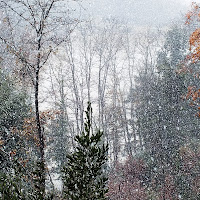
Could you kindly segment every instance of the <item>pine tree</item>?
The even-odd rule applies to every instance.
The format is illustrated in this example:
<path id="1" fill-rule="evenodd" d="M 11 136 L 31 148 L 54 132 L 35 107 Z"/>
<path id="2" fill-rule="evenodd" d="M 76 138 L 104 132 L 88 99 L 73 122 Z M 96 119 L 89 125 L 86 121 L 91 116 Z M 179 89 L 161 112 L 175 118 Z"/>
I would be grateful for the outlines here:
<path id="1" fill-rule="evenodd" d="M 92 110 L 91 105 L 89 102 L 86 113 L 86 121 L 84 124 L 84 130 L 81 134 L 76 136 L 75 139 L 78 145 L 73 153 L 67 155 L 67 163 L 63 171 L 64 173 L 63 177 L 64 185 L 64 192 L 67 198 L 73 200 L 102 200 L 106 199 L 105 195 L 107 192 L 107 181 L 108 179 L 104 172 L 103 166 L 105 166 L 107 159 L 108 145 L 104 145 L 102 140 L 103 132 L 99 131 L 93 134 L 92 127 Z"/>
<path id="2" fill-rule="evenodd" d="M 194 117 L 194 108 L 184 101 L 184 97 L 187 92 L 187 88 L 188 82 L 193 82 L 193 78 L 185 74 L 178 73 L 178 64 L 184 55 L 184 44 L 178 48 L 176 44 L 181 44 L 183 40 L 180 32 L 176 29 L 169 32 L 163 51 L 159 52 L 157 65 L 153 71 L 150 66 L 140 73 L 136 81 L 135 98 L 138 102 L 135 107 L 136 118 L 137 134 L 142 136 L 145 153 L 144 153 L 143 157 L 146 161 L 148 167 L 149 177 L 146 181 L 148 185 L 152 180 L 156 182 L 156 190 L 162 195 L 162 199 L 166 199 L 169 194 L 173 196 L 173 199 L 176 199 L 177 194 L 188 194 L 192 187 L 190 187 L 187 181 L 178 181 L 182 179 L 188 180 L 186 179 L 190 176 L 184 174 L 181 170 L 177 172 L 178 167 L 176 166 L 182 165 L 179 151 L 190 141 L 199 139 L 199 120 Z M 173 188 L 174 192 L 170 192 L 170 187 Z M 166 182 L 170 179 L 171 182 Z"/>

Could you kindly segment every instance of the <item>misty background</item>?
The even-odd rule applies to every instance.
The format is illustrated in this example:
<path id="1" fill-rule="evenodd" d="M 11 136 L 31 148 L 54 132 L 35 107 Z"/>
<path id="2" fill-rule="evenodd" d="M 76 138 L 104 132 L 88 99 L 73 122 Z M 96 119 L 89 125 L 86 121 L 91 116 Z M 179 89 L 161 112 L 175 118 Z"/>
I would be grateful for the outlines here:
<path id="1" fill-rule="evenodd" d="M 90 14 L 91 17 L 98 18 L 117 18 L 121 20 L 124 20 L 138 26 L 165 26 L 175 21 L 185 14 L 190 8 L 193 1 L 191 0 L 175 0 L 177 1 L 169 0 L 114 0 L 95 0 L 91 1 L 82 1 L 82 5 L 86 10 L 86 15 Z"/>

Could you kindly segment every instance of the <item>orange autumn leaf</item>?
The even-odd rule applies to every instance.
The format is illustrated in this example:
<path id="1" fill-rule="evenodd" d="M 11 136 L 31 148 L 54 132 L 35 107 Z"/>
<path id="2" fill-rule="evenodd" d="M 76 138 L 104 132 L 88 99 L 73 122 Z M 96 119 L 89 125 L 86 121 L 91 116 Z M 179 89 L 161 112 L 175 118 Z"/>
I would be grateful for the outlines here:
<path id="1" fill-rule="evenodd" d="M 199 8 L 198 4 L 196 2 L 192 2 L 192 6 L 194 10 L 198 10 Z"/>
<path id="2" fill-rule="evenodd" d="M 198 97 L 198 94 L 199 93 L 195 92 L 192 97 L 192 100 L 195 101 L 196 101 Z"/>
<path id="3" fill-rule="evenodd" d="M 190 10 L 192 11 L 188 11 L 187 15 L 186 13 L 186 24 L 190 24 L 193 19 L 194 21 L 194 19 L 196 16 L 198 20 L 200 16 L 199 7 L 197 3 L 193 2 L 191 6 L 192 9 Z"/>
<path id="4" fill-rule="evenodd" d="M 10 156 L 12 157 L 16 155 L 16 150 L 14 150 L 10 152 Z"/>
<path id="5" fill-rule="evenodd" d="M 0 140 L 0 146 L 4 144 L 4 141 L 2 140 Z"/>
<path id="6" fill-rule="evenodd" d="M 192 63 L 194 63 L 200 60 L 200 28 L 198 28 L 190 35 L 189 44 L 190 44 L 191 58 Z M 194 2 L 193 1 L 191 11 L 189 11 L 186 15 L 186 24 L 189 24 L 194 21 L 200 21 L 200 8 L 198 4 Z"/>
<path id="7" fill-rule="evenodd" d="M 191 11 L 189 11 L 186 15 L 186 24 L 189 24 L 193 15 Z"/>
<path id="8" fill-rule="evenodd" d="M 199 48 L 200 40 L 200 28 L 197 28 L 191 35 L 189 40 L 190 44 L 190 48 L 192 48 L 192 46 L 196 46 L 196 48 Z"/>
<path id="9" fill-rule="evenodd" d="M 186 97 L 186 99 L 189 99 L 189 97 L 193 96 L 194 91 L 194 87 L 192 86 L 188 86 L 188 91 Z"/>

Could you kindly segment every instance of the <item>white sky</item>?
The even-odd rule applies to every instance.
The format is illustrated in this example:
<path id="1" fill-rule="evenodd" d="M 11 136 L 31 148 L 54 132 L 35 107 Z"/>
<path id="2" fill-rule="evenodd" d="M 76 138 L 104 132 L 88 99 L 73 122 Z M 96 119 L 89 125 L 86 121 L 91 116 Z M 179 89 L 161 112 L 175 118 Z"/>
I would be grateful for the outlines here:
<path id="1" fill-rule="evenodd" d="M 106 18 L 111 17 L 115 17 L 121 19 L 127 20 L 131 22 L 136 25 L 163 25 L 168 24 L 187 12 L 191 7 L 191 3 L 196 0 L 83 0 L 82 2 L 85 8 L 87 9 L 86 13 L 90 13 L 94 17 Z M 200 3 L 200 0 L 196 1 Z"/>

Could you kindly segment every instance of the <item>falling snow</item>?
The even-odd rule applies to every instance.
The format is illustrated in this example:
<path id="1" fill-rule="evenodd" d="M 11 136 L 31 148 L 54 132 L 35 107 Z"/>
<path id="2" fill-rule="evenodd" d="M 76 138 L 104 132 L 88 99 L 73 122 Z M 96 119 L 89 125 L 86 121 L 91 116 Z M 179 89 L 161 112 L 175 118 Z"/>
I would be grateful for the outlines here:
<path id="1" fill-rule="evenodd" d="M 70 199 L 93 200 L 107 199 L 112 200 L 195 200 L 200 199 L 200 84 L 199 74 L 200 42 L 199 37 L 200 5 L 189 0 L 123 0 L 82 1 L 54 0 L 1 0 L 0 5 L 0 166 L 0 199 L 5 200 L 59 200 Z"/>

